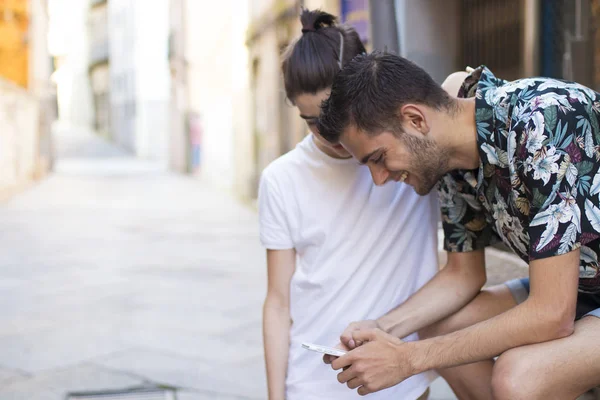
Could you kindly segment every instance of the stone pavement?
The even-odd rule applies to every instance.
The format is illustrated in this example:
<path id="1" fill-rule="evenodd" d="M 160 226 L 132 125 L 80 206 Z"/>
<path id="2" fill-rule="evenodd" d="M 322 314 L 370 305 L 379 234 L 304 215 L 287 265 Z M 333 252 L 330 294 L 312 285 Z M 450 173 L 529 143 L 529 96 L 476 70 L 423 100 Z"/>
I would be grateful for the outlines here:
<path id="1" fill-rule="evenodd" d="M 265 258 L 258 241 L 256 211 L 240 204 L 227 195 L 190 178 L 166 172 L 163 166 L 137 160 L 91 134 L 64 131 L 59 137 L 59 160 L 55 174 L 30 190 L 0 205 L 0 377 L 0 400 L 63 400 L 68 392 L 127 388 L 158 385 L 178 388 L 178 400 L 233 399 L 266 399 L 261 333 L 261 308 L 266 286 Z M 490 281 L 495 283 L 526 274 L 526 270 L 505 253 L 491 250 L 488 258 Z M 431 399 L 446 400 L 455 398 L 443 381 L 439 379 L 433 384 Z"/>
<path id="2" fill-rule="evenodd" d="M 205 399 L 264 399 L 265 389 L 261 337 L 261 307 L 265 289 L 264 255 L 258 244 L 255 211 L 189 178 L 168 173 L 158 166 L 136 160 L 92 137 L 63 149 L 79 149 L 76 153 L 63 152 L 55 174 L 25 193 L 0 206 L 0 400 L 65 399 L 66 392 L 126 388 L 156 384 L 178 387 L 178 400 Z"/>

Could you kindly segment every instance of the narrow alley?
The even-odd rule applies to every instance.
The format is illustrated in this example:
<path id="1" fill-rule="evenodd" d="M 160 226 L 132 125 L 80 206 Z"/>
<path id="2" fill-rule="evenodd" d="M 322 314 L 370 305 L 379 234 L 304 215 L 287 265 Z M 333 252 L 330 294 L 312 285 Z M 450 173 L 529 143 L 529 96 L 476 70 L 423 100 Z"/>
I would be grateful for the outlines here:
<path id="1" fill-rule="evenodd" d="M 264 254 L 258 243 L 255 212 L 213 189 L 209 189 L 191 178 L 165 172 L 163 168 L 131 157 L 95 136 L 79 133 L 62 133 L 59 139 L 59 160 L 54 174 L 40 184 L 0 205 L 0 231 L 2 246 L 0 253 L 0 313 L 0 399 L 63 399 L 70 392 L 162 385 L 177 388 L 177 399 L 264 399 L 265 395 L 261 332 L 261 305 L 265 289 Z"/>

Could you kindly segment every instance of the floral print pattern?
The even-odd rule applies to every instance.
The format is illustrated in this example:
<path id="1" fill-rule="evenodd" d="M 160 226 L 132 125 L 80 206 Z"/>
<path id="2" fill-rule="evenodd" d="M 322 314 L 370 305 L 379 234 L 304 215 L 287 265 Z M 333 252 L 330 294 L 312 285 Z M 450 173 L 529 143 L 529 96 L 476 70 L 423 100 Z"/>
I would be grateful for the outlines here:
<path id="1" fill-rule="evenodd" d="M 465 80 L 459 93 L 461 97 L 475 97 L 477 137 L 480 151 L 480 168 L 472 171 L 460 170 L 450 172 L 438 183 L 445 236 L 444 248 L 452 252 L 465 252 L 483 248 L 501 240 L 526 262 L 568 253 L 575 249 L 580 249 L 580 292 L 600 293 L 600 271 L 598 259 L 600 250 L 600 94 L 579 84 L 548 78 L 530 78 L 509 82 L 496 78 L 486 67 L 482 66 L 472 72 Z"/>

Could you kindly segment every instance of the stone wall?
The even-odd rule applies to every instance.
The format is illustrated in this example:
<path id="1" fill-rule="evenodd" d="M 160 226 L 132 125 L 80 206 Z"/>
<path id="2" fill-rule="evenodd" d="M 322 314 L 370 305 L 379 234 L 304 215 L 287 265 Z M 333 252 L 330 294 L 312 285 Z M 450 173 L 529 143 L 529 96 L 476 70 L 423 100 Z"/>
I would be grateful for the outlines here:
<path id="1" fill-rule="evenodd" d="M 39 105 L 35 98 L 27 91 L 10 82 L 0 78 L 0 199 L 10 193 L 41 175 L 41 166 L 39 160 Z"/>

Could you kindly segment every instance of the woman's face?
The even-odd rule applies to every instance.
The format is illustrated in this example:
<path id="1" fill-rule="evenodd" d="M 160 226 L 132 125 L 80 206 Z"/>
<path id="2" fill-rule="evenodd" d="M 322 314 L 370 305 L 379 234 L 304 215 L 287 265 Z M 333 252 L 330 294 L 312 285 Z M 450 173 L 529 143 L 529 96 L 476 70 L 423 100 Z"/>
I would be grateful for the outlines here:
<path id="1" fill-rule="evenodd" d="M 331 155 L 341 158 L 348 158 L 352 155 L 340 144 L 332 144 L 323 138 L 319 133 L 317 126 L 317 121 L 320 114 L 320 106 L 323 101 L 328 98 L 331 89 L 326 89 L 314 94 L 308 93 L 304 93 L 296 96 L 293 100 L 300 113 L 300 117 L 304 119 L 321 148 L 332 153 Z"/>

